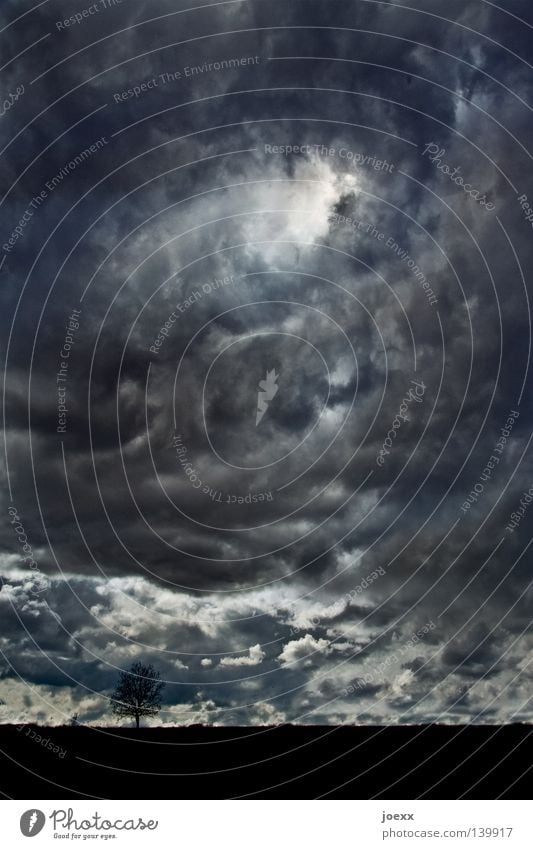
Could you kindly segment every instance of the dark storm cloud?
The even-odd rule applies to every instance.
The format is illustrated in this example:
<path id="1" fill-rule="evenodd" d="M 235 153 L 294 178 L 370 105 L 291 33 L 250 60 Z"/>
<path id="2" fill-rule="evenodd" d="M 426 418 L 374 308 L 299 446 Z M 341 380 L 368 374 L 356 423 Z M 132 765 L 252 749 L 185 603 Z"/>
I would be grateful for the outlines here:
<path id="1" fill-rule="evenodd" d="M 103 147 L 67 172 L 23 227 L 3 265 L 2 325 L 11 338 L 6 380 L 7 451 L 11 489 L 41 569 L 57 580 L 46 607 L 26 598 L 14 531 L 7 523 L 0 531 L 6 584 L 20 587 L 0 600 L 22 613 L 4 619 L 9 647 L 25 629 L 52 659 L 40 665 L 38 651 L 25 636 L 24 658 L 12 662 L 20 678 L 63 691 L 76 681 L 92 695 L 110 691 L 117 671 L 140 653 L 158 665 L 168 681 L 167 706 L 186 705 L 223 723 L 230 708 L 241 721 L 350 721 L 355 711 L 373 719 L 477 715 L 487 679 L 518 688 L 512 677 L 528 616 L 529 561 L 525 525 L 506 535 L 505 523 L 531 481 L 531 463 L 520 458 L 528 444 L 531 416 L 527 394 L 520 400 L 528 363 L 529 315 L 515 250 L 527 281 L 532 263 L 531 240 L 511 186 L 533 198 L 526 146 L 531 120 L 526 106 L 529 68 L 515 57 L 532 58 L 526 27 L 492 6 L 448 1 L 430 12 L 372 3 L 228 3 L 175 15 L 175 4 L 125 3 L 61 30 L 57 10 L 46 4 L 10 28 L 10 56 L 49 32 L 50 36 L 6 69 L 5 92 L 24 82 L 26 93 L 2 119 L 6 141 L 32 120 L 3 156 L 4 243 L 38 193 L 81 152 L 102 137 Z M 439 624 L 424 640 L 421 667 L 402 656 L 346 700 L 342 694 L 350 680 L 368 681 L 370 667 L 394 655 L 393 632 L 404 643 L 429 620 Z M 66 433 L 57 434 L 57 379 L 69 314 L 82 309 L 68 364 Z M 495 214 L 480 207 L 422 152 L 432 143 L 445 151 L 442 159 L 495 202 Z M 460 509 L 486 467 L 512 409 L 521 413 L 473 505 Z M 382 468 L 375 462 L 413 381 L 424 386 L 423 396 L 411 400 Z M 255 424 L 258 384 L 274 368 L 280 384 L 260 427 Z M 310 145 L 300 154 L 268 153 L 264 146 Z M 210 604 L 220 607 L 221 622 L 210 627 L 202 621 Z M 386 572 L 354 596 L 349 593 L 380 567 Z M 208 65 L 240 57 L 247 63 L 216 70 Z M 1 14 L 6 22 L 16 16 L 20 3 L 9 3 Z M 410 259 L 436 295 L 432 305 Z M 92 719 L 105 704 L 89 702 L 85 714 Z M 527 5 L 520 2 L 513 12 L 527 19 Z M 346 153 L 367 158 L 357 167 Z M 502 700 L 499 719 L 511 710 Z"/>

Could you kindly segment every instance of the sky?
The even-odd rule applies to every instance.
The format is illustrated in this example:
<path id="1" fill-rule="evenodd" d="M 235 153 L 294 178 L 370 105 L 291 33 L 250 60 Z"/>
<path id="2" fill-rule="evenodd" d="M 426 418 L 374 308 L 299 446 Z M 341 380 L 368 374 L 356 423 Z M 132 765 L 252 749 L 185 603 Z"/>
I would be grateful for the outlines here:
<path id="1" fill-rule="evenodd" d="M 134 0 L 64 3 L 3 0 L 0 11 L 2 46 L 0 300 L 3 378 L 2 516 L 0 527 L 0 722 L 114 723 L 109 700 L 120 673 L 135 661 L 153 664 L 166 683 L 161 713 L 149 723 L 214 725 L 482 723 L 530 722 L 532 681 L 530 507 L 533 498 L 530 285 L 533 262 L 532 106 L 533 16 L 528 0 L 406 0 L 402 3 L 373 0 L 231 0 L 213 3 Z"/>

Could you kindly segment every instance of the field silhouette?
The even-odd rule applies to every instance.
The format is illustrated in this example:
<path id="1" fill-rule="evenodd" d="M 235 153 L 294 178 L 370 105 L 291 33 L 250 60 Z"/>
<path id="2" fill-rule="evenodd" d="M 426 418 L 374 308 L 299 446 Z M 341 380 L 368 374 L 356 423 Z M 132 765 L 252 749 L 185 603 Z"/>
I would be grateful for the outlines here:
<path id="1" fill-rule="evenodd" d="M 239 728 L 198 726 L 141 728 L 71 726 L 0 725 L 0 789 L 5 797 L 32 799 L 93 798 L 111 799 L 282 798 L 309 799 L 320 798 L 386 799 L 527 798 L 531 791 L 532 741 L 530 725 L 499 726 L 352 726 L 332 727 L 294 726 Z"/>

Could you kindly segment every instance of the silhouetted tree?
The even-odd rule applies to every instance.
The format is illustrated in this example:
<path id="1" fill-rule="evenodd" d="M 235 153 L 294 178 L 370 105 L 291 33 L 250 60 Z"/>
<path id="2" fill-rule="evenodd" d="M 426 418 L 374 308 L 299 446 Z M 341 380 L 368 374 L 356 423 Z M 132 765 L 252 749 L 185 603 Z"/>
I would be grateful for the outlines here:
<path id="1" fill-rule="evenodd" d="M 127 671 L 122 672 L 119 682 L 112 696 L 114 714 L 121 717 L 134 717 L 136 721 L 136 727 L 139 728 L 141 716 L 155 716 L 161 708 L 161 694 L 164 687 L 160 674 L 151 664 L 146 665 L 140 662 L 134 662 Z"/>

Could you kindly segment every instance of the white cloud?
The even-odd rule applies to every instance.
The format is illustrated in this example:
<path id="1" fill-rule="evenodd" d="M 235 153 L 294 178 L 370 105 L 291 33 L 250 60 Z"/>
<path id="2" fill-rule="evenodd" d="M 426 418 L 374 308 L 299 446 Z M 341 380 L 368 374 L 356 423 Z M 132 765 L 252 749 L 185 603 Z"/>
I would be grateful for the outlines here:
<path id="1" fill-rule="evenodd" d="M 232 657 L 223 658 L 220 662 L 220 666 L 252 666 L 260 664 L 263 660 L 265 656 L 265 652 L 262 651 L 260 644 L 257 644 L 249 648 L 248 652 L 248 656 Z"/>
<path id="2" fill-rule="evenodd" d="M 315 639 L 311 634 L 307 634 L 299 640 L 291 641 L 285 645 L 278 658 L 281 664 L 290 664 L 316 653 L 326 655 L 329 651 L 329 642 L 323 638 Z"/>

